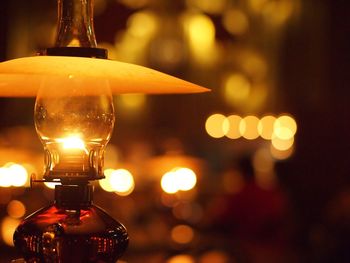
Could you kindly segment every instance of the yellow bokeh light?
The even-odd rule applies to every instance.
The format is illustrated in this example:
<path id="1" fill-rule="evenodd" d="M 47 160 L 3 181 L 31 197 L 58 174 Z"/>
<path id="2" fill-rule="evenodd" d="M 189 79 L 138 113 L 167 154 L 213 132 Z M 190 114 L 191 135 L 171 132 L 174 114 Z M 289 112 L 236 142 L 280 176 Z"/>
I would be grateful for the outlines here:
<path id="1" fill-rule="evenodd" d="M 105 169 L 104 172 L 105 178 L 101 180 L 99 180 L 99 184 L 102 189 L 108 192 L 113 192 L 113 190 L 112 186 L 110 182 L 110 177 L 112 173 L 115 170 L 111 169 Z"/>
<path id="2" fill-rule="evenodd" d="M 271 141 L 273 147 L 280 151 L 285 151 L 292 147 L 294 143 L 294 137 L 291 138 L 286 140 L 278 138 L 277 136 L 273 136 L 272 140 Z"/>
<path id="3" fill-rule="evenodd" d="M 187 0 L 187 4 L 188 6 L 198 8 L 205 12 L 212 14 L 221 14 L 225 9 L 227 5 L 228 1 L 226 0 Z"/>
<path id="4" fill-rule="evenodd" d="M 121 105 L 122 106 L 129 110 L 135 110 L 139 109 L 145 105 L 147 96 L 143 94 L 126 94 L 124 95 L 120 95 L 119 97 L 119 101 Z"/>
<path id="5" fill-rule="evenodd" d="M 165 192 L 169 194 L 173 194 L 177 192 L 179 190 L 177 184 L 173 181 L 175 181 L 174 174 L 171 170 L 170 172 L 165 173 L 162 177 L 161 182 L 161 186 L 164 192 Z"/>
<path id="6" fill-rule="evenodd" d="M 262 9 L 268 0 L 249 0 L 248 2 L 250 7 L 252 11 L 256 13 L 260 13 L 262 10 Z"/>
<path id="7" fill-rule="evenodd" d="M 12 217 L 5 217 L 2 222 L 1 225 L 1 230 L 2 238 L 5 244 L 9 246 L 14 246 L 13 241 L 13 235 L 16 229 L 20 222 L 20 220 L 11 218 Z"/>
<path id="8" fill-rule="evenodd" d="M 134 179 L 132 175 L 128 170 L 124 169 L 117 169 L 112 172 L 109 179 L 112 188 L 115 193 L 122 196 L 126 196 L 130 194 L 134 190 L 135 184 Z"/>
<path id="9" fill-rule="evenodd" d="M 285 160 L 291 157 L 294 151 L 294 146 L 293 146 L 286 150 L 282 151 L 281 151 L 277 149 L 271 144 L 270 148 L 270 152 L 273 158 L 277 160 Z"/>
<path id="10" fill-rule="evenodd" d="M 233 73 L 227 77 L 224 83 L 224 92 L 225 98 L 230 104 L 234 104 L 239 103 L 246 100 L 249 97 L 251 89 L 251 85 L 249 81 L 244 75 L 236 73 Z"/>
<path id="11" fill-rule="evenodd" d="M 189 243 L 193 240 L 194 236 L 194 232 L 192 228 L 190 226 L 184 225 L 177 225 L 179 226 L 175 226 L 171 231 L 171 237 L 174 242 L 181 244 L 185 244 Z"/>
<path id="12" fill-rule="evenodd" d="M 27 171 L 22 165 L 16 164 L 12 164 L 11 166 L 7 168 L 8 170 L 8 176 L 10 176 L 11 177 L 12 185 L 13 186 L 17 187 L 24 186 L 26 183 L 28 179 L 28 175 Z"/>
<path id="13" fill-rule="evenodd" d="M 279 1 L 269 1 L 265 3 L 262 10 L 262 14 L 263 14 L 265 19 L 270 25 L 275 26 L 280 26 L 287 22 L 288 19 L 290 18 L 294 11 L 295 7 L 295 5 L 292 0 L 281 0 Z"/>
<path id="14" fill-rule="evenodd" d="M 132 175 L 128 170 L 124 169 L 116 169 L 118 170 L 110 169 L 105 169 L 104 171 L 105 179 L 99 180 L 99 183 L 102 189 L 108 192 L 114 192 L 117 194 L 121 196 L 126 196 L 130 194 L 134 190 L 135 184 L 134 179 Z"/>
<path id="15" fill-rule="evenodd" d="M 181 255 L 177 255 L 172 257 L 165 262 L 167 263 L 195 263 L 195 261 L 193 257 L 189 255 L 179 254 Z"/>
<path id="16" fill-rule="evenodd" d="M 224 14 L 222 20 L 222 22 L 226 30 L 230 33 L 234 35 L 240 35 L 244 33 L 248 30 L 249 24 L 248 18 L 247 17 L 245 13 L 240 10 L 236 9 L 228 9 Z"/>
<path id="17" fill-rule="evenodd" d="M 215 27 L 211 19 L 207 16 L 203 14 L 189 14 L 185 16 L 184 21 L 184 27 L 187 38 L 189 42 L 190 49 L 194 56 L 194 58 L 201 62 L 210 62 L 212 59 L 212 54 L 214 50 L 215 46 Z"/>
<path id="18" fill-rule="evenodd" d="M 208 118 L 205 124 L 205 128 L 207 132 L 211 137 L 216 138 L 220 138 L 224 136 L 226 134 L 227 130 L 227 122 L 225 122 L 226 118 L 224 115 L 220 114 L 214 114 L 209 117 Z"/>
<path id="19" fill-rule="evenodd" d="M 11 200 L 7 206 L 7 212 L 10 217 L 13 218 L 17 219 L 23 217 L 26 211 L 25 205 L 21 202 L 17 200 Z"/>
<path id="20" fill-rule="evenodd" d="M 249 115 L 251 116 L 247 116 L 241 120 L 239 129 L 243 137 L 249 140 L 253 140 L 259 137 L 258 128 L 259 119 L 255 116 Z"/>
<path id="21" fill-rule="evenodd" d="M 1 167 L 0 170 L 0 187 L 10 187 L 12 184 L 12 179 L 8 174 L 8 169 L 4 167 Z"/>
<path id="22" fill-rule="evenodd" d="M 162 176 L 161 182 L 161 186 L 164 192 L 168 193 L 169 194 L 173 194 L 179 191 L 188 191 L 194 188 L 197 182 L 197 178 L 196 174 L 192 170 L 188 168 L 178 167 L 166 173 Z"/>
<path id="23" fill-rule="evenodd" d="M 154 34 L 157 30 L 158 26 L 158 22 L 155 15 L 150 12 L 146 12 L 142 11 L 141 12 L 133 13 L 135 14 L 131 15 L 127 22 L 128 28 L 128 32 L 131 36 L 142 39 L 143 38 L 149 38 L 154 35 Z"/>
<path id="24" fill-rule="evenodd" d="M 228 130 L 226 134 L 227 137 L 231 139 L 237 139 L 241 137 L 242 136 L 240 130 L 240 123 L 242 119 L 240 116 L 236 115 L 231 115 L 227 117 L 226 120 L 228 123 Z"/>
<path id="25" fill-rule="evenodd" d="M 278 117 L 274 123 L 274 135 L 277 137 L 282 140 L 288 140 L 292 138 L 296 133 L 297 129 L 297 125 L 295 120 L 291 116 L 283 115 L 279 117 Z"/>
<path id="26" fill-rule="evenodd" d="M 273 116 L 267 115 L 269 116 L 263 116 L 265 117 L 261 118 L 258 124 L 258 129 L 259 135 L 263 138 L 267 140 L 271 140 L 272 136 L 274 132 L 274 125 L 276 120 L 277 119 Z"/>
<path id="27" fill-rule="evenodd" d="M 188 191 L 194 188 L 197 182 L 197 177 L 195 173 L 191 169 L 187 168 L 177 168 L 175 169 L 174 170 L 175 176 L 178 183 L 178 189 L 182 191 Z"/>

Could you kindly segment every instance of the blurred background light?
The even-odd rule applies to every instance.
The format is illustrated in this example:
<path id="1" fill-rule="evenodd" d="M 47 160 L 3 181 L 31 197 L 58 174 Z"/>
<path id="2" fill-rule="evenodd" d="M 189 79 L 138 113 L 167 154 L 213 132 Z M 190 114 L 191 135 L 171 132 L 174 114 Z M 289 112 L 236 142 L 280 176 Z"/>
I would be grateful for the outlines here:
<path id="1" fill-rule="evenodd" d="M 216 138 L 220 138 L 224 136 L 228 132 L 229 126 L 228 128 L 229 123 L 226 121 L 226 117 L 224 115 L 220 114 L 213 114 L 207 118 L 205 125 L 205 128 L 207 132 L 211 137 Z"/>
<path id="2" fill-rule="evenodd" d="M 285 115 L 281 115 L 283 116 L 278 117 L 274 123 L 274 135 L 276 135 L 279 139 L 284 140 L 288 140 L 295 136 L 297 130 L 297 126 L 296 122 L 293 117 Z"/>
<path id="3" fill-rule="evenodd" d="M 12 186 L 17 187 L 21 187 L 26 185 L 28 181 L 28 173 L 26 169 L 21 165 L 13 163 L 7 163 L 1 168 L 0 169 L 0 186 L 3 187 L 8 187 Z"/>
<path id="4" fill-rule="evenodd" d="M 180 254 L 181 255 L 177 255 L 172 257 L 165 262 L 167 263 L 195 263 L 195 259 L 191 256 L 190 255 Z"/>
<path id="5" fill-rule="evenodd" d="M 285 151 L 289 149 L 293 146 L 294 142 L 294 137 L 290 137 L 292 138 L 286 140 L 278 138 L 277 136 L 273 136 L 272 140 L 271 141 L 273 147 L 280 151 Z"/>
<path id="6" fill-rule="evenodd" d="M 229 104 L 234 106 L 237 104 L 243 103 L 246 99 L 247 100 L 250 94 L 251 89 L 251 85 L 248 79 L 242 74 L 237 73 L 233 73 L 228 76 L 224 82 L 224 93 L 225 99 Z"/>
<path id="7" fill-rule="evenodd" d="M 210 0 L 187 0 L 186 2 L 188 6 L 192 8 L 196 8 L 200 9 L 200 10 L 210 14 L 218 14 L 222 13 L 226 9 L 228 2 L 228 0 L 214 0 L 216 1 Z"/>
<path id="8" fill-rule="evenodd" d="M 270 152 L 274 159 L 279 160 L 285 160 L 291 157 L 294 151 L 294 146 L 291 147 L 286 150 L 282 150 L 276 149 L 271 143 L 270 148 Z"/>
<path id="9" fill-rule="evenodd" d="M 194 188 L 197 182 L 197 177 L 196 175 L 191 169 L 187 168 L 179 167 L 181 168 L 175 168 L 172 170 L 164 174 L 161 180 L 161 186 L 162 188 L 166 193 L 173 194 L 179 191 L 188 191 Z"/>
<path id="10" fill-rule="evenodd" d="M 194 232 L 192 228 L 190 226 L 186 225 L 176 225 L 171 231 L 171 237 L 174 242 L 181 244 L 185 244 L 189 243 L 193 240 L 194 236 Z"/>
<path id="11" fill-rule="evenodd" d="M 239 128 L 242 135 L 245 139 L 252 140 L 257 139 L 255 138 L 259 137 L 258 128 L 259 119 L 255 116 L 249 115 L 251 116 L 248 116 L 244 117 L 240 123 L 240 127 Z"/>
<path id="12" fill-rule="evenodd" d="M 261 118 L 258 124 L 258 130 L 259 134 L 262 138 L 267 140 L 271 140 L 272 136 L 274 132 L 274 126 L 276 119 L 274 116 L 268 115 Z"/>
<path id="13" fill-rule="evenodd" d="M 13 235 L 16 229 L 20 222 L 20 220 L 9 217 L 6 217 L 2 220 L 1 225 L 1 233 L 2 239 L 5 244 L 9 246 L 14 246 L 13 241 Z"/>
<path id="14" fill-rule="evenodd" d="M 231 115 L 227 117 L 225 121 L 228 122 L 228 130 L 225 135 L 229 138 L 232 139 L 237 139 L 241 137 L 242 135 L 240 131 L 240 123 L 242 119 L 240 116 L 236 115 Z"/>
<path id="15" fill-rule="evenodd" d="M 249 22 L 248 18 L 244 12 L 242 10 L 231 8 L 224 12 L 222 19 L 222 22 L 226 30 L 233 35 L 241 35 L 245 33 L 249 28 Z"/>
<path id="16" fill-rule="evenodd" d="M 114 192 L 119 195 L 122 196 L 126 196 L 132 193 L 134 189 L 135 185 L 134 179 L 133 176 L 128 170 L 124 169 L 105 169 L 104 171 L 105 179 L 99 180 L 99 183 L 102 189 L 108 192 Z"/>
<path id="17" fill-rule="evenodd" d="M 12 200 L 8 203 L 7 208 L 7 212 L 10 217 L 16 219 L 18 219 L 24 216 L 26 212 L 26 208 L 24 204 L 20 201 L 16 200 Z"/>

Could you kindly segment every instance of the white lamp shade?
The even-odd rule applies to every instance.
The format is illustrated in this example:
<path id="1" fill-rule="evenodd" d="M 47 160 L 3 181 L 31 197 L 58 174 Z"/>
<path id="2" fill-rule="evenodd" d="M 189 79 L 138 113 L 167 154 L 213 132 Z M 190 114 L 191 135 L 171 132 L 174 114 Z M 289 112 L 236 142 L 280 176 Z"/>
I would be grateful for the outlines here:
<path id="1" fill-rule="evenodd" d="M 112 94 L 140 93 L 149 94 L 197 93 L 211 91 L 208 89 L 197 85 L 163 73 L 144 67 L 132 64 L 103 59 L 76 57 L 52 56 L 37 56 L 15 59 L 0 63 L 0 96 L 5 97 L 35 97 L 40 86 L 44 78 L 48 76 L 64 77 L 73 76 L 81 78 L 87 78 L 91 79 L 91 86 L 99 82 L 93 80 L 104 79 L 109 81 Z"/>

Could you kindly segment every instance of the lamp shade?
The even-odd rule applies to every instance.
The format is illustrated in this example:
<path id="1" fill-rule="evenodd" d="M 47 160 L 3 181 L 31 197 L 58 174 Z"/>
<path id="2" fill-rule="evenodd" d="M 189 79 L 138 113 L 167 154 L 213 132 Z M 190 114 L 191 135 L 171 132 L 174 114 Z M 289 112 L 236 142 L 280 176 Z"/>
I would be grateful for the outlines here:
<path id="1" fill-rule="evenodd" d="M 36 96 L 43 80 L 49 76 L 63 77 L 72 76 L 91 79 L 91 90 L 97 81 L 92 80 L 104 79 L 109 81 L 112 94 L 140 93 L 149 94 L 197 93 L 209 91 L 208 89 L 166 74 L 144 67 L 132 64 L 104 59 L 77 57 L 53 56 L 36 56 L 16 59 L 11 60 L 0 63 L 0 96 L 5 97 L 32 97 Z"/>

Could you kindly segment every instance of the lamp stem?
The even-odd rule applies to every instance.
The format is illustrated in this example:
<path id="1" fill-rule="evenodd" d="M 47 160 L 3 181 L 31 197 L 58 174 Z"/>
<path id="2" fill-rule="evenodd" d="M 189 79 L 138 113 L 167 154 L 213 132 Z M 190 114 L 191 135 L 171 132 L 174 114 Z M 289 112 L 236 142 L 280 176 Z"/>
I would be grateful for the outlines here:
<path id="1" fill-rule="evenodd" d="M 58 26 L 55 47 L 79 47 L 94 48 L 97 46 L 96 41 L 93 25 L 93 0 L 58 0 Z"/>

